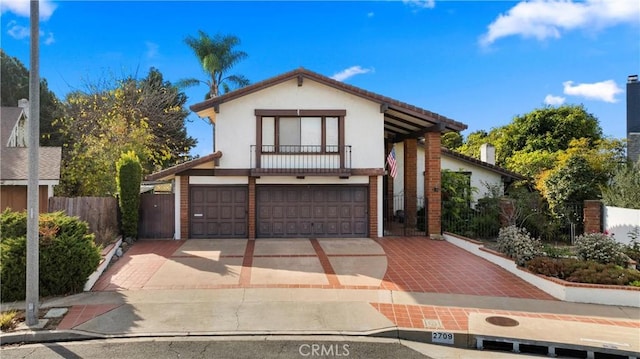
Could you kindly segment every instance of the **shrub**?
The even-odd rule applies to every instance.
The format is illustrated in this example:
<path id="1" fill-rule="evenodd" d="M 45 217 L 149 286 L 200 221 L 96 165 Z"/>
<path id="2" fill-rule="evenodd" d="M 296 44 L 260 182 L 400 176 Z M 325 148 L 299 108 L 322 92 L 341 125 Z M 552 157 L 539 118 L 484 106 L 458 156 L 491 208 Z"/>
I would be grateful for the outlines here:
<path id="1" fill-rule="evenodd" d="M 622 266 L 626 266 L 628 262 L 628 258 L 623 252 L 623 246 L 608 235 L 601 233 L 591 233 L 576 237 L 576 252 L 579 258 L 589 261 L 594 261 L 603 264 L 607 264 L 611 263 Z"/>
<path id="2" fill-rule="evenodd" d="M 526 262 L 540 255 L 541 253 L 541 242 L 537 239 L 532 238 L 526 230 L 512 225 L 500 229 L 497 242 L 498 250 L 511 258 L 513 258 L 518 266 L 524 266 Z"/>
<path id="3" fill-rule="evenodd" d="M 636 266 L 640 266 L 640 244 L 637 240 L 633 239 L 628 245 L 624 245 L 623 247 L 623 251 L 627 256 L 635 261 L 636 261 Z"/>
<path id="4" fill-rule="evenodd" d="M 122 229 L 125 237 L 133 238 L 137 238 L 140 196 L 140 186 L 142 179 L 142 168 L 138 157 L 132 150 L 121 155 L 120 159 L 116 162 L 117 176 L 117 187 L 119 195 L 119 203 L 122 216 Z"/>
<path id="5" fill-rule="evenodd" d="M 596 284 L 621 285 L 635 285 L 640 282 L 640 272 L 611 264 L 603 264 L 593 261 L 583 261 L 573 258 L 559 258 L 537 257 L 526 263 L 526 268 L 532 272 L 573 282 Z"/>
<path id="6" fill-rule="evenodd" d="M 11 329 L 15 326 L 15 320 L 18 313 L 14 310 L 4 312 L 0 313 L 0 330 L 5 331 L 7 331 Z"/>
<path id="7" fill-rule="evenodd" d="M 93 237 L 89 232 L 87 223 L 82 221 L 75 217 L 70 217 L 61 212 L 41 214 L 39 225 L 39 279 L 40 287 L 39 292 L 41 296 L 64 295 L 81 291 L 88 277 L 97 267 L 101 258 L 99 248 L 95 245 Z M 2 301 L 24 300 L 25 296 L 26 274 L 26 212 L 18 213 L 4 211 L 1 216 L 2 229 L 2 239 L 0 243 L 0 265 L 1 297 Z"/>

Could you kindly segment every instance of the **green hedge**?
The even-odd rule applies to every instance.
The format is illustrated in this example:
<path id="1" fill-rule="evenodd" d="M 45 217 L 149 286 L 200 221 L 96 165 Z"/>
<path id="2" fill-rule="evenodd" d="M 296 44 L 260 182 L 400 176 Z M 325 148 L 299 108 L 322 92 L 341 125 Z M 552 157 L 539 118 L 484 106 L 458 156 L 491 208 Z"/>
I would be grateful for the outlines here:
<path id="1" fill-rule="evenodd" d="M 142 168 L 138 156 L 132 151 L 122 154 L 120 158 L 116 163 L 117 175 L 116 179 L 119 196 L 119 204 L 122 215 L 122 230 L 125 237 L 132 238 L 137 238 L 138 230 L 139 209 L 140 199 L 140 187 L 142 179 Z"/>
<path id="2" fill-rule="evenodd" d="M 97 269 L 101 257 L 100 250 L 94 242 L 94 235 L 89 233 L 88 224 L 75 217 L 70 217 L 61 212 L 40 214 L 39 229 L 39 293 L 41 297 L 70 294 L 82 291 L 87 278 Z M 0 267 L 1 295 L 2 301 L 12 301 L 25 299 L 26 282 L 26 235 L 27 221 L 26 212 L 12 212 L 7 210 L 0 215 L 0 232 L 2 236 L 0 240 Z"/>

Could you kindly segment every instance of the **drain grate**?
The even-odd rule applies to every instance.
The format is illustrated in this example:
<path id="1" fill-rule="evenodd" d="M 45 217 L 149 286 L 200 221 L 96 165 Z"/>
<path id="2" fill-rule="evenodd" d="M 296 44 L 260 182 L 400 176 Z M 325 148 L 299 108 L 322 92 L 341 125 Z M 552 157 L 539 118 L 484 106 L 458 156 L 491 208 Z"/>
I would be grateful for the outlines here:
<path id="1" fill-rule="evenodd" d="M 511 318 L 499 316 L 490 316 L 485 319 L 486 321 L 487 322 L 493 325 L 504 327 L 514 327 L 519 325 L 518 321 Z"/>

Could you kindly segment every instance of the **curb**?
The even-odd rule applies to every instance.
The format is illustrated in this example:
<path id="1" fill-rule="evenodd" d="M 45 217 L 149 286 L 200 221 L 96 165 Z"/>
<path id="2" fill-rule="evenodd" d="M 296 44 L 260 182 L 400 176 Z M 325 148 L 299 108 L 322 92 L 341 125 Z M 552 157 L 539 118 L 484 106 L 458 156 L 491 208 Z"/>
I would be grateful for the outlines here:
<path id="1" fill-rule="evenodd" d="M 72 330 L 45 330 L 41 331 L 25 331 L 13 333 L 4 333 L 0 335 L 0 346 L 15 344 L 26 344 L 50 342 L 78 341 L 96 339 L 104 339 L 105 336 L 93 333 L 89 333 Z"/>
<path id="2" fill-rule="evenodd" d="M 540 355 L 541 351 L 546 351 L 548 356 L 556 356 L 557 351 L 567 350 L 584 352 L 587 358 L 594 358 L 596 354 L 615 355 L 631 358 L 638 358 L 638 353 L 630 352 L 623 349 L 570 344 L 555 343 L 514 338 L 488 336 L 480 334 L 472 334 L 465 332 L 454 332 L 453 342 L 446 344 L 432 340 L 434 331 L 392 327 L 375 330 L 357 332 L 335 331 L 308 331 L 287 332 L 283 331 L 227 332 L 175 332 L 122 334 L 106 335 L 75 330 L 27 331 L 16 333 L 0 334 L 0 345 L 27 344 L 57 342 L 82 341 L 104 339 L 189 337 L 282 336 L 338 336 L 347 338 L 352 337 L 365 337 L 385 339 L 397 339 L 461 349 L 492 352 L 497 351 Z"/>

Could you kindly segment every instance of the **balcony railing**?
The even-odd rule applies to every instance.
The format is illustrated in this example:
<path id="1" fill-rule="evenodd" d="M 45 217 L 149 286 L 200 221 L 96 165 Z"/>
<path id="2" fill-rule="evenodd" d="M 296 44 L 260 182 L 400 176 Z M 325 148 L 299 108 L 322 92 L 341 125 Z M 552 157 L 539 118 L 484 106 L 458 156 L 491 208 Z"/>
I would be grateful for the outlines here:
<path id="1" fill-rule="evenodd" d="M 284 174 L 301 176 L 306 175 L 328 175 L 349 176 L 351 168 L 351 146 L 290 145 L 268 146 L 264 145 L 259 148 L 255 145 L 251 145 L 251 169 L 252 175 L 282 175 Z"/>

